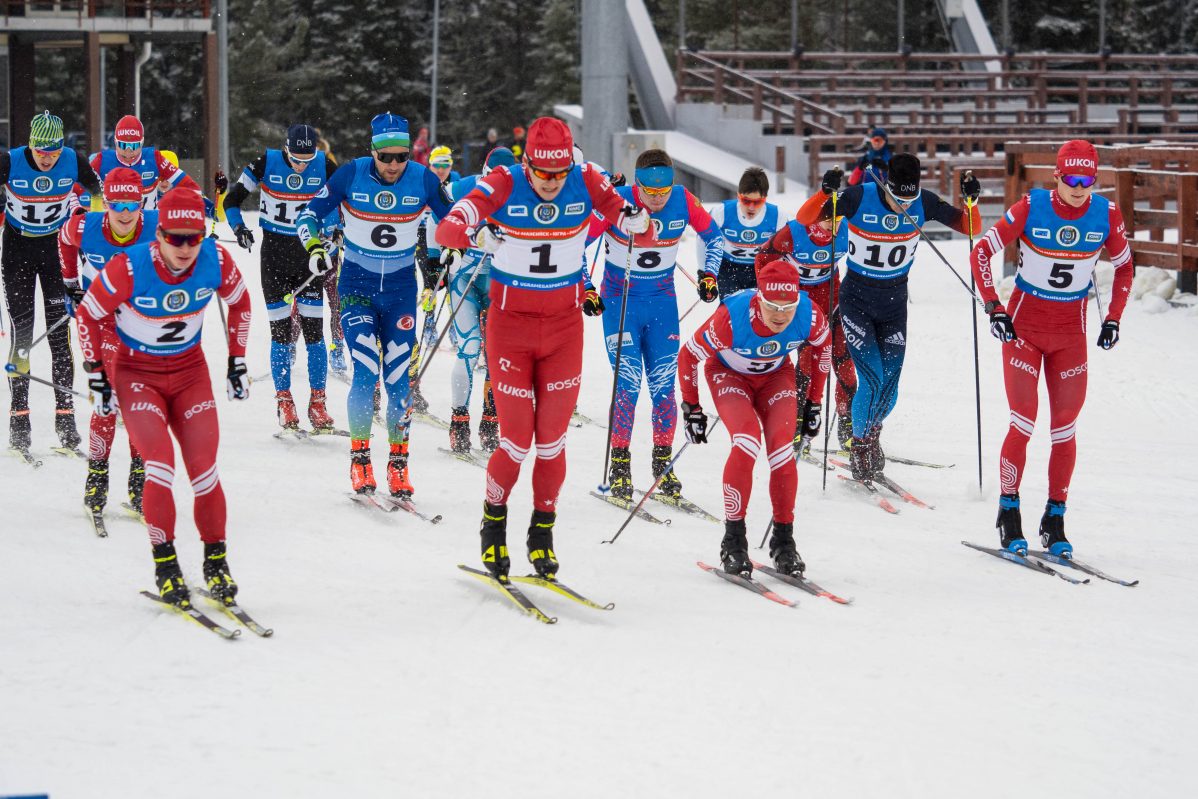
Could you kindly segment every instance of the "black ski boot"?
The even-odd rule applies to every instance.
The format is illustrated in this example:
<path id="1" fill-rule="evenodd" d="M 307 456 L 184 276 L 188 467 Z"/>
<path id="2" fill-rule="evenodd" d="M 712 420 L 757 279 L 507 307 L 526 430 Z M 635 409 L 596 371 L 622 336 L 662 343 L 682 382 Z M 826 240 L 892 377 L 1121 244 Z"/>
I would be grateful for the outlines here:
<path id="1" fill-rule="evenodd" d="M 507 505 L 493 505 L 485 500 L 482 521 L 480 527 L 482 561 L 484 566 L 494 577 L 502 582 L 507 582 L 510 568 L 510 560 L 506 543 Z"/>
<path id="2" fill-rule="evenodd" d="M 191 606 L 188 586 L 184 579 L 177 558 L 173 542 L 154 545 L 152 552 L 155 563 L 155 579 L 160 598 L 169 603 L 181 608 L 187 608 Z"/>
<path id="3" fill-rule="evenodd" d="M 805 569 L 805 564 L 798 552 L 793 535 L 793 523 L 783 523 L 775 521 L 772 528 L 772 533 L 769 544 L 770 555 L 773 560 L 775 569 L 784 574 L 801 577 Z"/>
<path id="4" fill-rule="evenodd" d="M 238 588 L 229 571 L 226 555 L 226 545 L 224 541 L 213 543 L 205 543 L 204 547 L 205 559 L 203 567 L 203 575 L 206 581 L 208 591 L 213 598 L 227 606 L 234 604 Z"/>
<path id="5" fill-rule="evenodd" d="M 849 453 L 851 470 L 853 479 L 864 482 L 872 481 L 877 472 L 873 466 L 873 451 L 871 443 L 867 438 L 861 438 L 853 437 L 850 442 Z"/>
<path id="6" fill-rule="evenodd" d="M 1004 494 L 1000 496 L 999 510 L 996 522 L 996 527 L 1000 536 L 1000 547 L 1019 555 L 1026 555 L 1028 548 L 1022 529 L 1019 494 Z"/>
<path id="7" fill-rule="evenodd" d="M 656 491 L 661 495 L 674 499 L 681 499 L 682 486 L 681 482 L 673 470 L 669 467 L 673 456 L 671 446 L 655 445 L 652 456 L 652 470 L 655 478 L 662 478 Z"/>
<path id="8" fill-rule="evenodd" d="M 630 451 L 628 447 L 613 447 L 611 457 L 611 463 L 609 475 L 610 492 L 613 497 L 630 503 L 633 495 L 633 487 L 630 464 L 631 460 Z"/>
<path id="9" fill-rule="evenodd" d="M 131 459 L 128 481 L 128 493 L 130 506 L 139 514 L 143 514 L 143 499 L 145 480 L 144 462 L 142 458 L 136 456 Z"/>
<path id="10" fill-rule="evenodd" d="M 13 449 L 27 451 L 31 445 L 31 428 L 29 410 L 23 411 L 10 411 L 10 427 L 9 446 Z"/>
<path id="11" fill-rule="evenodd" d="M 837 424 L 837 437 L 840 449 L 847 451 L 850 449 L 853 436 L 851 415 L 845 414 L 843 415 L 838 415 Z"/>
<path id="12" fill-rule="evenodd" d="M 882 429 L 880 425 L 871 430 L 866 439 L 870 447 L 870 460 L 874 478 L 883 472 L 886 464 L 885 456 L 880 443 Z"/>
<path id="13" fill-rule="evenodd" d="M 1064 530 L 1064 516 L 1066 509 L 1066 504 L 1060 501 L 1048 500 L 1039 528 L 1041 543 L 1051 554 L 1067 558 L 1072 557 L 1073 547 L 1066 538 Z"/>
<path id="14" fill-rule="evenodd" d="M 478 431 L 480 448 L 487 452 L 494 452 L 499 446 L 500 435 L 499 424 L 492 391 L 488 380 L 484 395 L 484 399 Z"/>
<path id="15" fill-rule="evenodd" d="M 469 454 L 471 447 L 470 415 L 467 406 L 451 407 L 451 416 L 449 430 L 450 450 L 456 453 Z"/>
<path id="16" fill-rule="evenodd" d="M 413 412 L 422 413 L 427 412 L 430 406 L 428 400 L 423 396 L 418 383 L 412 387 L 411 394 L 411 404 Z"/>
<path id="17" fill-rule="evenodd" d="M 746 525 L 743 520 L 725 520 L 725 534 L 721 544 L 720 558 L 722 566 L 725 572 L 746 577 L 750 577 L 752 573 L 752 564 L 749 558 Z"/>
<path id="18" fill-rule="evenodd" d="M 88 472 L 85 484 L 84 506 L 93 513 L 101 513 L 106 505 L 109 482 L 109 465 L 107 460 L 90 459 L 88 463 Z"/>
<path id="19" fill-rule="evenodd" d="M 81 437 L 77 430 L 73 408 L 60 408 L 56 411 L 55 420 L 55 429 L 60 441 L 61 448 L 69 450 L 77 451 L 81 443 Z"/>
<path id="20" fill-rule="evenodd" d="M 538 575 L 548 580 L 553 580 L 559 566 L 553 548 L 553 530 L 556 514 L 552 512 L 534 510 L 531 520 L 527 538 L 528 557 Z"/>

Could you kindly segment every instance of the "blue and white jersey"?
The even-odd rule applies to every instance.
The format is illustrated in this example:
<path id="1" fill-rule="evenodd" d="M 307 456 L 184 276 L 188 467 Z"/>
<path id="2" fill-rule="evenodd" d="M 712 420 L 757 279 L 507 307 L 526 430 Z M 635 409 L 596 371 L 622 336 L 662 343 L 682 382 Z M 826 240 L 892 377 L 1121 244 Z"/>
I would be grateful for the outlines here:
<path id="1" fill-rule="evenodd" d="M 105 211 L 87 213 L 82 224 L 82 233 L 80 237 L 79 251 L 83 258 L 83 264 L 80 273 L 80 285 L 85 292 L 92 282 L 112 257 L 138 244 L 145 244 L 155 240 L 158 218 L 158 211 L 143 211 L 140 233 L 136 238 L 122 245 L 112 243 L 104 233 Z"/>
<path id="2" fill-rule="evenodd" d="M 717 342 L 707 341 L 708 345 L 717 350 L 717 356 L 724 365 L 738 372 L 746 374 L 765 374 L 778 370 L 787 359 L 790 352 L 796 350 L 807 340 L 811 330 L 813 312 L 809 296 L 804 292 L 799 291 L 799 304 L 791 322 L 783 331 L 762 337 L 753 330 L 752 317 L 754 313 L 751 303 L 758 293 L 757 289 L 747 289 L 728 296 L 723 302 L 728 311 L 732 329 L 731 345 L 717 346 Z"/>
<path id="3" fill-rule="evenodd" d="M 318 151 L 302 172 L 295 171 L 280 149 L 267 149 L 265 169 L 261 181 L 256 178 L 248 166 L 244 169 L 239 180 L 250 192 L 256 187 L 259 191 L 259 226 L 263 229 L 278 234 L 295 235 L 297 218 L 310 201 L 314 198 L 326 181 L 326 153 Z"/>
<path id="4" fill-rule="evenodd" d="M 215 240 L 206 237 L 190 274 L 180 283 L 167 283 L 159 274 L 154 262 L 151 244 L 138 244 L 124 251 L 129 260 L 133 279 L 133 295 L 116 311 L 116 328 L 121 341 L 133 350 L 155 355 L 174 355 L 185 351 L 199 343 L 206 306 L 223 281 L 220 259 Z M 117 293 L 107 273 L 103 270 L 98 277 L 110 292 Z"/>
<path id="5" fill-rule="evenodd" d="M 471 175 L 464 178 L 453 180 L 443 185 L 451 203 L 456 203 L 476 187 L 481 175 Z M 460 269 L 474 269 L 476 264 L 482 263 L 479 269 L 483 272 L 490 272 L 490 259 L 484 260 L 485 253 L 480 249 L 471 247 L 464 252 Z M 428 238 L 430 254 L 434 252 L 435 245 L 433 232 L 437 224 L 433 224 Z"/>
<path id="6" fill-rule="evenodd" d="M 26 157 L 27 146 L 10 149 L 9 181 L 5 184 L 5 218 L 8 224 L 28 236 L 43 236 L 57 232 L 67 219 L 73 187 L 78 180 L 78 161 L 73 152 L 67 149 L 51 169 L 43 172 L 30 165 Z"/>
<path id="7" fill-rule="evenodd" d="M 116 150 L 104 150 L 89 157 L 89 161 L 94 165 L 98 162 L 97 174 L 102 182 L 111 171 L 119 167 L 131 169 L 139 174 L 142 186 L 142 207 L 147 210 L 156 208 L 159 184 L 164 177 L 170 177 L 173 183 L 182 177 L 183 173 L 171 164 L 172 173 L 168 176 L 164 176 L 160 168 L 157 148 L 143 146 L 138 161 L 133 164 L 122 163 L 118 158 Z"/>
<path id="8" fill-rule="evenodd" d="M 724 241 L 723 257 L 732 263 L 752 265 L 759 250 L 781 226 L 779 208 L 771 203 L 766 203 L 763 210 L 750 220 L 741 216 L 738 199 L 730 199 L 714 207 L 710 213 L 719 228 Z"/>
<path id="9" fill-rule="evenodd" d="M 786 257 L 798 268 L 801 286 L 816 286 L 831 280 L 835 267 L 832 262 L 833 248 L 838 261 L 843 259 L 847 254 L 848 239 L 847 226 L 842 223 L 834 240 L 826 244 L 821 245 L 812 240 L 806 226 L 792 219 L 787 224 L 792 240 L 792 252 Z"/>
<path id="10" fill-rule="evenodd" d="M 906 217 L 886 206 L 876 182 L 861 185 L 862 195 L 860 203 L 854 214 L 845 220 L 848 242 L 848 270 L 877 280 L 905 276 L 913 265 L 919 238 L 918 231 Z M 921 228 L 925 222 L 925 207 L 921 196 L 907 207 L 908 214 Z"/>
<path id="11" fill-rule="evenodd" d="M 1110 200 L 1097 194 L 1092 195 L 1086 213 L 1077 220 L 1064 220 L 1053 211 L 1050 190 L 1033 188 L 1029 193 L 1029 213 L 1019 240 L 1019 259 L 1015 282 L 1022 291 L 1038 298 L 1056 301 L 1071 301 L 1086 295 L 1092 282 L 1093 271 L 1102 248 L 1110 232 Z"/>

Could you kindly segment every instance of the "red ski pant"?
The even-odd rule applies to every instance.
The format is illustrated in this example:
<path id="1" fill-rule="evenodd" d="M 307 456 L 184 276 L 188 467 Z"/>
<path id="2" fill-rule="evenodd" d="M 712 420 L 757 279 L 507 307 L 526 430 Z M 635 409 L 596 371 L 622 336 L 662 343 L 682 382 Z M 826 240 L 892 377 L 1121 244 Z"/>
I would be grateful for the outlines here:
<path id="1" fill-rule="evenodd" d="M 123 345 L 117 357 L 114 386 L 130 438 L 144 459 L 145 479 L 143 509 L 152 544 L 157 544 L 173 540 L 176 514 L 172 492 L 175 471 L 172 432 L 177 441 L 195 495 L 194 516 L 201 538 L 206 544 L 225 540 L 226 504 L 216 465 L 219 428 L 207 364 L 200 346 L 175 356 L 154 356 L 134 352 Z"/>
<path id="2" fill-rule="evenodd" d="M 839 323 L 839 316 L 837 312 L 830 323 L 833 344 L 832 357 L 835 376 L 835 399 L 837 415 L 846 418 L 850 415 L 852 399 L 857 387 L 856 372 L 847 349 L 847 344 Z M 812 286 L 804 286 L 803 290 L 809 295 L 812 303 L 827 312 L 830 307 L 835 314 L 839 296 L 839 278 L 835 275 L 831 280 Z M 818 368 L 818 352 L 809 346 L 805 346 L 800 353 L 798 362 L 797 385 L 800 401 L 806 396 L 814 370 Z"/>
<path id="3" fill-rule="evenodd" d="M 1010 425 L 1001 450 L 999 470 L 1002 493 L 1017 493 L 1023 476 L 1027 445 L 1033 431 L 1038 409 L 1038 385 L 1041 371 L 1044 375 L 1049 401 L 1051 448 L 1048 471 L 1049 498 L 1065 502 L 1076 459 L 1075 424 L 1085 400 L 1087 381 L 1087 347 L 1083 330 L 1064 333 L 1025 332 L 1017 340 L 1003 344 L 1004 379 L 1010 411 Z"/>
<path id="4" fill-rule="evenodd" d="M 506 504 L 519 475 L 521 465 L 536 441 L 536 457 L 532 478 L 535 509 L 554 512 L 566 471 L 566 435 L 581 383 L 583 324 L 581 314 L 576 308 L 560 314 L 549 316 L 516 313 L 493 304 L 488 313 L 488 336 L 487 359 L 500 431 L 500 444 L 488 461 L 486 497 L 491 504 Z"/>
<path id="5" fill-rule="evenodd" d="M 89 459 L 107 461 L 114 441 L 117 415 L 102 416 L 92 413 L 90 421 L 89 446 Z M 101 344 L 100 353 L 104 369 L 110 380 L 114 380 L 117 356 L 120 344 L 112 317 L 108 317 L 98 323 Z M 130 442 L 130 453 L 133 458 L 139 457 L 136 447 Z"/>
<path id="6" fill-rule="evenodd" d="M 739 520 L 745 517 L 752 489 L 753 468 L 762 444 L 763 430 L 770 471 L 770 494 L 773 507 L 773 519 L 777 522 L 793 522 L 797 483 L 797 470 L 793 444 L 796 425 L 797 403 L 794 368 L 789 359 L 776 371 L 763 375 L 749 375 L 734 371 L 714 357 L 705 363 L 705 372 L 716 409 L 731 438 L 732 447 L 723 472 L 724 509 L 726 520 Z"/>

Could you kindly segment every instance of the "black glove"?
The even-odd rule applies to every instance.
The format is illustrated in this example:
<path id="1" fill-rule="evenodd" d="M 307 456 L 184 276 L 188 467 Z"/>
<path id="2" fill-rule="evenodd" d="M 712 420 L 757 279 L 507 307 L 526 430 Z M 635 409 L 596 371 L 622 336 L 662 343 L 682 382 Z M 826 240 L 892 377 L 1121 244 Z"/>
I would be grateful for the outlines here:
<path id="1" fill-rule="evenodd" d="M 589 287 L 585 290 L 582 307 L 583 313 L 588 316 L 598 316 L 602 314 L 606 308 L 602 298 L 597 290 L 593 287 Z"/>
<path id="2" fill-rule="evenodd" d="M 252 251 L 252 247 L 254 243 L 254 237 L 252 232 L 244 224 L 240 224 L 234 230 L 238 245 L 248 251 Z"/>
<path id="3" fill-rule="evenodd" d="M 248 399 L 250 382 L 248 375 L 248 370 L 244 357 L 230 356 L 228 360 L 227 385 L 228 396 L 230 400 L 243 400 Z"/>
<path id="4" fill-rule="evenodd" d="M 64 281 L 66 311 L 69 316 L 74 318 L 86 292 L 82 289 L 77 280 Z"/>
<path id="5" fill-rule="evenodd" d="M 627 181 L 626 176 L 622 173 L 618 172 L 611 175 L 610 182 L 613 187 L 620 187 L 626 185 Z"/>
<path id="6" fill-rule="evenodd" d="M 870 162 L 870 167 L 876 172 L 883 174 L 888 170 L 888 164 L 886 160 L 880 157 L 874 156 Z"/>
<path id="7" fill-rule="evenodd" d="M 990 328 L 993 336 L 1003 342 L 1009 342 L 1015 340 L 1017 336 L 1012 319 L 998 303 L 991 302 L 986 304 L 985 309 L 991 320 Z"/>
<path id="8" fill-rule="evenodd" d="M 88 378 L 89 395 L 93 411 L 96 415 L 103 417 L 111 416 L 115 411 L 115 405 L 113 401 L 113 390 L 101 363 L 97 361 L 88 361 L 81 364 Z"/>
<path id="9" fill-rule="evenodd" d="M 801 433 L 804 438 L 814 438 L 819 432 L 821 428 L 821 423 L 822 407 L 819 403 L 806 400 L 803 407 L 802 420 L 802 428 Z"/>
<path id="10" fill-rule="evenodd" d="M 1119 321 L 1108 320 L 1103 323 L 1096 345 L 1105 350 L 1110 350 L 1119 342 Z"/>
<path id="11" fill-rule="evenodd" d="M 972 171 L 967 171 L 962 174 L 960 182 L 961 193 L 964 198 L 971 203 L 976 203 L 980 195 L 981 189 L 980 183 L 974 175 Z"/>
<path id="12" fill-rule="evenodd" d="M 704 302 L 714 302 L 718 297 L 718 284 L 715 276 L 710 273 L 705 271 L 701 271 L 698 276 L 698 284 L 697 288 L 699 298 Z"/>
<path id="13" fill-rule="evenodd" d="M 699 405 L 692 405 L 684 401 L 681 404 L 685 433 L 689 442 L 695 444 L 707 443 L 706 433 L 708 424 L 708 418 Z"/>
<path id="14" fill-rule="evenodd" d="M 843 170 L 840 166 L 836 166 L 824 173 L 821 184 L 821 189 L 825 195 L 829 196 L 840 189 L 843 175 Z"/>
<path id="15" fill-rule="evenodd" d="M 435 292 L 439 289 L 445 268 L 440 262 L 439 257 L 435 259 L 431 258 L 426 256 L 421 262 L 421 275 L 423 282 L 423 289 Z"/>
<path id="16" fill-rule="evenodd" d="M 216 190 L 220 195 L 228 192 L 228 179 L 223 170 L 217 169 L 214 176 L 214 183 Z"/>
<path id="17" fill-rule="evenodd" d="M 72 212 L 72 216 L 76 216 L 88 213 L 89 209 L 82 205 L 78 205 L 73 208 Z"/>

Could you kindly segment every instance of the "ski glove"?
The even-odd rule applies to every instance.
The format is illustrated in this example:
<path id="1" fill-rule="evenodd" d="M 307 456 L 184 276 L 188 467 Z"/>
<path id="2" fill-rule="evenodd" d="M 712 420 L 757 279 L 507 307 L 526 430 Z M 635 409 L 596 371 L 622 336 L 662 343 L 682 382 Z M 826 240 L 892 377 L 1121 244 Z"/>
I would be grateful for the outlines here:
<path id="1" fill-rule="evenodd" d="M 226 175 L 219 167 L 215 172 L 214 177 L 214 185 L 218 194 L 224 194 L 228 192 L 228 179 Z"/>
<path id="2" fill-rule="evenodd" d="M 87 361 L 82 364 L 84 370 L 87 375 L 90 400 L 95 414 L 102 417 L 111 416 L 116 410 L 112 386 L 104 372 L 102 363 L 95 361 Z"/>
<path id="3" fill-rule="evenodd" d="M 227 382 L 228 396 L 230 400 L 248 400 L 250 383 L 247 366 L 243 357 L 237 356 L 229 356 L 228 363 Z"/>
<path id="4" fill-rule="evenodd" d="M 585 315 L 594 317 L 603 314 L 605 307 L 603 300 L 598 291 L 593 286 L 589 286 L 584 290 L 582 309 Z"/>
<path id="5" fill-rule="evenodd" d="M 708 418 L 699 405 L 692 405 L 684 400 L 681 404 L 685 433 L 689 442 L 695 444 L 707 443 L 706 435 L 708 423 Z"/>
<path id="6" fill-rule="evenodd" d="M 649 214 L 643 209 L 638 207 L 626 206 L 621 213 L 617 225 L 626 235 L 634 236 L 644 233 L 649 230 L 650 226 Z"/>
<path id="7" fill-rule="evenodd" d="M 489 254 L 494 254 L 505 239 L 505 235 L 501 229 L 497 226 L 492 224 L 487 224 L 477 229 L 471 237 L 474 244 L 477 248 Z"/>
<path id="8" fill-rule="evenodd" d="M 309 269 L 312 274 L 317 277 L 321 277 L 332 269 L 332 261 L 323 242 L 316 238 L 309 240 L 309 246 L 308 250 L 309 256 Z"/>
<path id="9" fill-rule="evenodd" d="M 254 237 L 252 232 L 244 224 L 240 224 L 234 230 L 238 245 L 248 251 L 252 251 L 252 247 L 254 243 Z"/>
<path id="10" fill-rule="evenodd" d="M 65 311 L 73 319 L 76 315 L 77 310 L 83 299 L 85 292 L 80 286 L 77 280 L 64 281 L 65 295 Z"/>
<path id="11" fill-rule="evenodd" d="M 697 288 L 699 298 L 704 302 L 714 302 L 718 297 L 718 289 L 716 277 L 709 272 L 701 271 L 698 276 L 698 284 Z"/>
<path id="12" fill-rule="evenodd" d="M 461 264 L 463 254 L 461 250 L 453 248 L 443 248 L 440 252 L 440 257 L 439 262 L 444 268 L 447 273 L 452 276 L 457 271 Z"/>
<path id="13" fill-rule="evenodd" d="M 825 195 L 831 195 L 840 189 L 843 175 L 843 169 L 837 166 L 824 173 L 821 184 L 821 189 Z"/>
<path id="14" fill-rule="evenodd" d="M 992 302 L 986 305 L 985 309 L 991 320 L 990 329 L 994 337 L 1005 343 L 1015 340 L 1017 336 L 1012 319 L 998 303 Z"/>
<path id="15" fill-rule="evenodd" d="M 1103 323 L 1096 345 L 1105 350 L 1110 350 L 1119 342 L 1119 321 L 1108 320 Z"/>
<path id="16" fill-rule="evenodd" d="M 613 187 L 620 187 L 626 185 L 627 179 L 623 173 L 617 172 L 610 176 L 610 182 Z"/>
<path id="17" fill-rule="evenodd" d="M 974 175 L 972 171 L 967 171 L 962 174 L 960 182 L 961 194 L 971 204 L 976 203 L 980 195 L 981 189 L 980 183 Z"/>
<path id="18" fill-rule="evenodd" d="M 802 437 L 812 439 L 818 434 L 821 428 L 821 419 L 822 409 L 821 405 L 808 399 L 805 403 L 803 410 L 802 421 Z"/>

